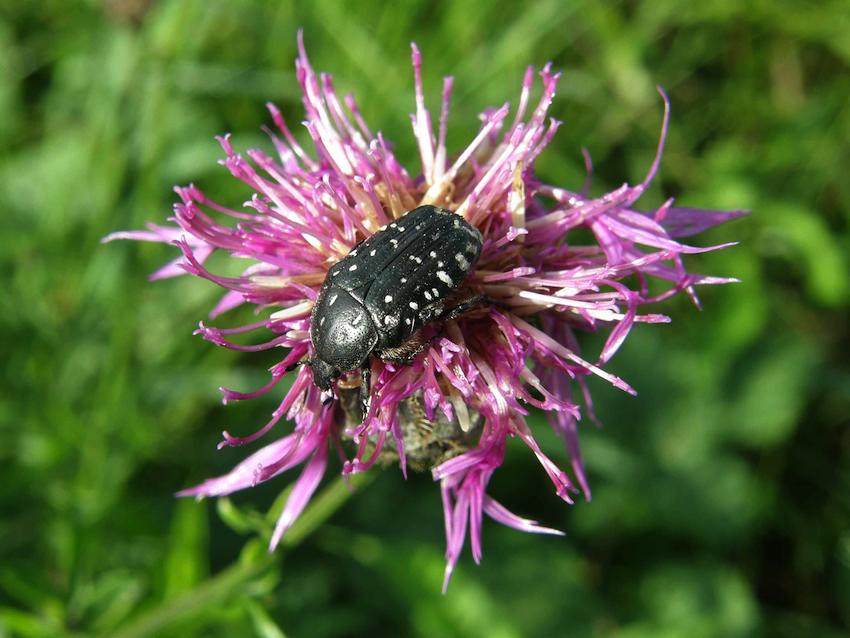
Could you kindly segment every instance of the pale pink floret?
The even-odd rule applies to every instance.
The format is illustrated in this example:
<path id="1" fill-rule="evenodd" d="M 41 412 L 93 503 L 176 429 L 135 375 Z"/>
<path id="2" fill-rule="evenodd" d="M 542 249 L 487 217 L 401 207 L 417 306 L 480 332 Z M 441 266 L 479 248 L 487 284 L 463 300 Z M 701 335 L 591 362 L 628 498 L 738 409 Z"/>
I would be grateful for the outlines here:
<path id="1" fill-rule="evenodd" d="M 270 133 L 277 157 L 249 149 L 247 159 L 234 151 L 228 136 L 218 138 L 226 154 L 221 163 L 256 194 L 238 210 L 212 202 L 195 186 L 179 188 L 171 226 L 150 225 L 148 231 L 112 234 L 109 238 L 167 242 L 177 244 L 183 257 L 155 273 L 156 278 L 182 271 L 207 279 L 227 290 L 212 316 L 246 303 L 256 305 L 264 319 L 239 328 L 217 329 L 201 323 L 196 333 L 219 346 L 248 351 L 282 347 L 290 351 L 272 370 L 269 383 L 252 393 L 223 389 L 225 402 L 249 399 L 274 389 L 289 367 L 313 352 L 309 337 L 310 312 L 328 268 L 364 238 L 413 207 L 427 202 L 454 210 L 480 229 L 485 239 L 482 257 L 467 283 L 500 303 L 486 312 L 448 323 L 410 367 L 372 360 L 372 403 L 364 422 L 339 434 L 332 407 L 326 405 L 304 366 L 267 424 L 253 435 L 239 438 L 225 432 L 221 447 L 247 444 L 279 427 L 283 418 L 295 421 L 294 431 L 254 453 L 229 473 L 184 491 L 179 495 L 216 496 L 244 489 L 305 463 L 273 533 L 272 549 L 301 513 L 324 475 L 329 444 L 340 435 L 353 441 L 357 450 L 343 465 L 343 473 L 363 472 L 374 464 L 390 439 L 407 471 L 399 419 L 399 403 L 420 394 L 429 419 L 439 411 L 465 428 L 476 413 L 484 419 L 478 445 L 432 469 L 442 488 L 447 540 L 446 585 L 469 533 L 474 560 L 480 560 L 483 513 L 501 523 L 528 532 L 561 534 L 514 514 L 485 494 L 490 477 L 502 462 L 507 439 L 515 437 L 528 446 L 554 484 L 556 494 L 569 503 L 580 490 L 589 500 L 590 490 L 579 449 L 577 423 L 582 412 L 572 396 L 576 389 L 590 419 L 595 420 L 585 378 L 594 373 L 626 392 L 635 393 L 625 381 L 601 368 L 623 343 L 635 322 L 669 322 L 665 315 L 641 312 L 644 306 L 685 290 L 697 303 L 694 286 L 735 280 L 686 273 L 681 256 L 729 246 L 693 247 L 676 241 L 744 214 L 674 207 L 671 200 L 650 213 L 632 207 L 657 172 L 668 123 L 668 99 L 661 93 L 665 109 L 659 149 L 644 181 L 597 197 L 538 182 L 532 163 L 553 137 L 560 123 L 547 117 L 560 76 L 547 66 L 540 71 L 542 95 L 532 107 L 533 68 L 525 74 L 516 111 L 508 128 L 509 105 L 484 112 L 480 131 L 467 147 L 450 157 L 445 145 L 452 80 L 444 81 L 437 134 L 425 104 L 419 49 L 413 46 L 415 113 L 411 116 L 422 167 L 412 176 L 400 164 L 381 135 L 368 129 L 351 95 L 339 100 L 330 77 L 313 72 L 300 38 L 296 69 L 307 117 L 304 123 L 314 147 L 313 156 L 298 144 L 277 108 L 268 105 L 278 133 Z M 571 461 L 572 479 L 541 450 L 525 420 L 528 405 L 546 411 L 552 428 L 564 439 Z M 205 268 L 205 260 L 218 249 L 250 263 L 238 277 L 218 276 Z M 575 329 L 610 330 L 602 351 L 594 362 L 580 356 Z M 241 346 L 229 337 L 261 328 L 272 333 L 262 345 Z M 570 230 L 589 228 L 597 241 L 588 245 L 571 244 Z M 645 284 L 650 277 L 671 283 L 666 291 L 651 297 Z"/>

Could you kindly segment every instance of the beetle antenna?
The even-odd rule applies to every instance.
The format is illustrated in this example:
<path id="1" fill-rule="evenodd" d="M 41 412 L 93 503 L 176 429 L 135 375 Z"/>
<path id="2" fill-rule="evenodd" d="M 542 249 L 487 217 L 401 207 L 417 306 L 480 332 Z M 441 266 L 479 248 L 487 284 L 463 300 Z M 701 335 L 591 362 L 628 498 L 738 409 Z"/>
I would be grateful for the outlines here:
<path id="1" fill-rule="evenodd" d="M 285 368 L 285 373 L 289 373 L 301 365 L 307 364 L 311 361 L 309 357 L 306 357 L 291 364 Z"/>

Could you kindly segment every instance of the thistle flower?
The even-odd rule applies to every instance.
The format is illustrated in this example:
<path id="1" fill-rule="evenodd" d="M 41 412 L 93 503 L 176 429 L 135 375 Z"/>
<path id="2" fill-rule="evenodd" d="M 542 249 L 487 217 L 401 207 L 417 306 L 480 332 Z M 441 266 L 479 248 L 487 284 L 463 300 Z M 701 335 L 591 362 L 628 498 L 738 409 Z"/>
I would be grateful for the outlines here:
<path id="1" fill-rule="evenodd" d="M 272 550 L 305 507 L 325 474 L 330 444 L 341 454 L 343 474 L 365 471 L 380 460 L 396 459 L 405 475 L 408 467 L 430 470 L 442 491 L 447 541 L 445 588 L 468 534 L 475 562 L 480 560 L 483 513 L 505 525 L 527 532 L 561 534 L 517 515 L 485 493 L 489 478 L 502 462 L 507 438 L 517 437 L 532 451 L 553 483 L 557 495 L 570 504 L 579 492 L 591 497 L 579 447 L 577 425 L 581 412 L 572 395 L 577 390 L 589 419 L 595 419 L 586 379 L 593 374 L 634 395 L 627 382 L 603 369 L 637 322 L 669 322 L 663 314 L 645 313 L 643 307 L 684 291 L 698 304 L 694 286 L 734 280 L 687 273 L 682 256 L 728 246 L 694 247 L 677 241 L 741 214 L 674 207 L 671 200 L 649 213 L 632 208 L 656 174 L 667 129 L 669 105 L 663 92 L 664 118 L 656 156 L 645 179 L 598 197 L 541 182 L 534 174 L 534 164 L 561 124 L 547 116 L 560 77 L 547 65 L 539 72 L 543 93 L 535 105 L 530 104 L 535 72 L 528 68 L 513 112 L 508 104 L 484 111 L 478 135 L 460 152 L 450 156 L 446 141 L 452 78 L 445 78 L 436 133 L 424 101 L 419 50 L 412 46 L 415 93 L 414 131 L 422 167 L 410 174 L 396 158 L 388 141 L 367 126 L 352 96 L 339 97 L 329 75 L 313 72 L 300 37 L 296 69 L 313 149 L 310 153 L 297 142 L 276 106 L 268 105 L 277 131 L 269 132 L 277 157 L 256 149 L 236 154 L 227 135 L 218 139 L 227 157 L 220 163 L 255 192 L 242 208 L 230 208 L 211 200 L 196 185 L 175 188 L 179 198 L 168 226 L 150 225 L 147 231 L 116 233 L 106 237 L 174 243 L 183 254 L 152 276 L 161 279 L 186 272 L 211 281 L 227 290 L 211 314 L 212 318 L 243 304 L 255 305 L 261 321 L 224 330 L 201 323 L 196 333 L 219 346 L 247 352 L 282 347 L 289 351 L 270 371 L 270 381 L 252 393 L 223 389 L 224 402 L 249 399 L 273 391 L 294 365 L 312 355 L 309 315 L 328 270 L 363 239 L 422 203 L 453 210 L 481 231 L 484 241 L 480 260 L 464 285 L 498 303 L 433 328 L 430 343 L 411 365 L 398 365 L 371 357 L 372 402 L 362 423 L 354 406 L 359 373 L 341 377 L 337 402 L 324 403 L 308 366 L 301 366 L 268 422 L 254 434 L 241 438 L 224 431 L 220 447 L 244 445 L 286 427 L 283 418 L 294 421 L 294 429 L 243 460 L 229 473 L 178 493 L 184 496 L 218 496 L 247 488 L 304 465 L 270 539 Z M 552 428 L 564 439 L 571 462 L 571 477 L 542 451 L 525 419 L 530 405 L 546 412 Z M 251 262 L 238 278 L 211 273 L 203 263 L 217 250 Z M 580 354 L 577 331 L 609 331 L 604 347 L 593 363 Z M 247 346 L 232 341 L 233 336 L 256 331 L 271 335 L 263 344 Z M 595 242 L 573 243 L 574 229 L 590 229 Z M 649 294 L 649 278 L 667 283 L 665 293 Z"/>

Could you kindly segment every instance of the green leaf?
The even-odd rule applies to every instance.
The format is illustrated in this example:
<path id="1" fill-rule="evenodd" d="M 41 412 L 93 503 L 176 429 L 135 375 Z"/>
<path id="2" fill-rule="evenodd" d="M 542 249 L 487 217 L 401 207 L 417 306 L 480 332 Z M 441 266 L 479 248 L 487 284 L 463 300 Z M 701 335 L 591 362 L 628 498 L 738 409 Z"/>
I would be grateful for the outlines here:
<path id="1" fill-rule="evenodd" d="M 223 522 L 236 532 L 243 534 L 253 532 L 267 537 L 270 536 L 272 529 L 271 525 L 264 515 L 247 506 L 237 506 L 229 497 L 220 497 L 216 499 L 216 510 Z"/>
<path id="2" fill-rule="evenodd" d="M 286 634 L 282 630 L 263 607 L 257 601 L 247 601 L 246 607 L 252 626 L 258 638 L 286 638 Z"/>
<path id="3" fill-rule="evenodd" d="M 774 446 L 785 440 L 799 423 L 813 377 L 819 363 L 817 355 L 806 343 L 784 340 L 776 341 L 748 367 L 742 373 L 742 384 L 734 390 L 737 399 L 729 405 L 727 415 L 722 419 L 729 437 L 756 447 Z"/>
<path id="4" fill-rule="evenodd" d="M 806 286 L 814 300 L 825 305 L 833 306 L 846 302 L 850 296 L 850 263 L 847 250 L 846 237 L 833 233 L 816 210 L 783 202 L 774 202 L 762 212 L 766 215 L 770 215 L 772 223 L 765 233 L 769 236 L 776 233 L 794 252 L 790 258 L 799 260 L 804 270 Z"/>
<path id="5" fill-rule="evenodd" d="M 205 579 L 208 573 L 207 545 L 208 541 L 207 508 L 204 501 L 197 502 L 190 499 L 180 499 L 175 502 L 174 515 L 169 535 L 168 548 L 163 567 L 163 577 L 164 581 L 163 596 L 169 598 L 190 590 Z"/>

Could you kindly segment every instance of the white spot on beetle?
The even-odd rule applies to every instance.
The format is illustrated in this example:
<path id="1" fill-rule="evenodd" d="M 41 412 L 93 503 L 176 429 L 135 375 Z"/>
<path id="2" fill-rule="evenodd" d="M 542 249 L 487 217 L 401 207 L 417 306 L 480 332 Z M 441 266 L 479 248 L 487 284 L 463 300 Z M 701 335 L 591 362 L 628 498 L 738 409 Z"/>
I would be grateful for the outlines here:
<path id="1" fill-rule="evenodd" d="M 397 227 L 397 224 L 394 222 L 389 225 L 389 228 L 393 228 L 393 229 Z"/>
<path id="2" fill-rule="evenodd" d="M 414 310 L 417 310 L 419 306 L 418 305 L 416 302 L 411 301 L 410 303 L 409 301 L 409 307 Z"/>
<path id="3" fill-rule="evenodd" d="M 438 290 L 434 287 L 433 289 L 432 287 L 432 293 L 436 299 L 439 295 L 439 294 Z"/>
<path id="4" fill-rule="evenodd" d="M 410 325 L 411 323 L 411 319 L 408 317 L 404 319 L 406 325 Z"/>
<path id="5" fill-rule="evenodd" d="M 319 322 L 320 327 L 321 326 L 325 323 L 326 319 L 326 317 L 322 316 Z"/>
<path id="6" fill-rule="evenodd" d="M 423 263 L 422 262 L 422 259 L 415 255 L 410 255 L 409 258 L 410 260 L 414 261 L 419 264 Z"/>
<path id="7" fill-rule="evenodd" d="M 394 239 L 390 239 L 390 243 L 395 247 L 397 246 L 399 242 L 396 239 L 392 238 Z"/>
<path id="8" fill-rule="evenodd" d="M 443 268 L 444 266 L 444 262 L 440 260 L 440 261 L 437 262 L 437 267 L 439 268 Z"/>
<path id="9" fill-rule="evenodd" d="M 453 226 L 454 228 L 458 228 L 460 227 L 460 223 L 458 219 L 455 219 L 453 222 Z"/>
<path id="10" fill-rule="evenodd" d="M 407 278 L 406 277 L 402 277 L 400 280 L 401 283 L 403 284 L 407 282 Z"/>
<path id="11" fill-rule="evenodd" d="M 349 267 L 349 271 L 353 271 L 352 272 L 357 270 L 357 264 L 353 264 Z"/>
<path id="12" fill-rule="evenodd" d="M 404 232 L 406 230 L 405 227 L 401 226 L 398 226 L 398 231 L 400 232 Z"/>
<path id="13" fill-rule="evenodd" d="M 437 272 L 437 277 L 448 286 L 453 286 L 453 281 L 445 271 L 441 270 Z"/>
<path id="14" fill-rule="evenodd" d="M 466 271 L 469 267 L 470 264 L 463 254 L 459 253 L 455 253 L 455 259 L 463 270 Z"/>
<path id="15" fill-rule="evenodd" d="M 437 256 L 435 251 L 431 251 L 430 250 L 429 255 L 432 258 L 436 258 L 436 256 Z"/>
<path id="16" fill-rule="evenodd" d="M 388 303 L 392 302 L 393 298 L 392 295 L 386 295 L 384 299 L 385 303 Z"/>
<path id="17" fill-rule="evenodd" d="M 430 292 L 426 290 L 425 292 L 424 290 L 424 295 L 427 300 L 430 301 L 432 300 L 432 296 Z"/>
<path id="18" fill-rule="evenodd" d="M 357 249 L 353 249 L 349 254 L 351 256 L 356 256 L 357 254 Z"/>
<path id="19" fill-rule="evenodd" d="M 338 295 L 339 294 L 335 293 L 330 297 L 329 302 L 329 306 L 331 306 L 334 304 L 338 297 Z"/>
<path id="20" fill-rule="evenodd" d="M 394 317 L 390 315 L 386 315 L 388 316 L 385 316 L 384 321 L 385 325 L 389 326 L 390 325 L 394 322 Z"/>
<path id="21" fill-rule="evenodd" d="M 370 252 L 370 256 L 374 257 L 376 254 L 376 249 L 372 249 Z"/>

